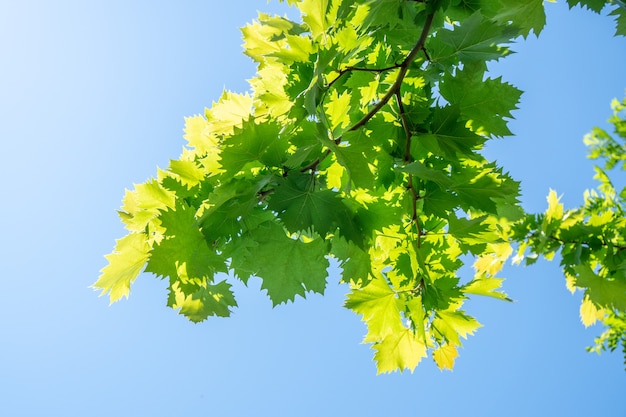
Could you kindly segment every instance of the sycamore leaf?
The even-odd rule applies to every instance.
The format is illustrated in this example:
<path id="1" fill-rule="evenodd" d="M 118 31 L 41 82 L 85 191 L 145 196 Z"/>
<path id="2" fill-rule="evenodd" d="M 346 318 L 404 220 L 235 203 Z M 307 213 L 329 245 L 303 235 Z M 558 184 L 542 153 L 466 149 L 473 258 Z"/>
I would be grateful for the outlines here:
<path id="1" fill-rule="evenodd" d="M 606 0 L 566 0 L 570 8 L 579 5 L 583 6 L 597 13 L 600 13 L 604 7 L 609 2 Z"/>
<path id="2" fill-rule="evenodd" d="M 416 150 L 414 152 L 418 157 L 424 154 L 423 147 L 428 152 L 447 157 L 453 160 L 457 160 L 461 156 L 465 158 L 473 156 L 473 151 L 482 147 L 486 139 L 466 127 L 466 123 L 461 120 L 461 111 L 458 105 L 437 107 L 433 111 L 433 118 L 431 124 L 432 133 L 428 134 L 420 135 L 419 140 L 415 142 L 414 146 Z"/>
<path id="3" fill-rule="evenodd" d="M 205 116 L 207 120 L 207 126 L 212 134 L 232 134 L 235 127 L 241 126 L 242 122 L 250 116 L 253 106 L 253 98 L 247 94 L 240 94 L 224 91 L 218 102 L 214 103 L 211 108 L 205 111 Z"/>
<path id="4" fill-rule="evenodd" d="M 109 294 L 110 302 L 113 303 L 123 297 L 128 297 L 132 283 L 140 273 L 149 257 L 149 248 L 146 235 L 142 233 L 131 233 L 117 241 L 114 251 L 110 254 L 105 256 L 109 264 L 102 269 L 99 279 L 93 284 L 93 288 L 102 290 L 101 295 Z"/>
<path id="5" fill-rule="evenodd" d="M 483 61 L 496 60 L 504 56 L 508 55 L 509 51 L 507 47 L 500 45 L 510 40 L 511 34 L 511 29 L 498 25 L 487 19 L 479 11 L 464 20 L 460 26 L 454 26 L 452 30 L 445 28 L 437 32 L 436 36 L 428 44 L 432 62 L 445 61 L 450 57 L 457 55 L 457 59 L 467 62 L 476 60 Z"/>
<path id="6" fill-rule="evenodd" d="M 582 322 L 585 327 L 588 327 L 594 324 L 599 320 L 602 320 L 605 315 L 605 308 L 599 308 L 592 302 L 588 296 L 585 296 L 581 302 L 580 311 L 580 317 Z"/>
<path id="7" fill-rule="evenodd" d="M 225 259 L 209 247 L 197 224 L 194 210 L 179 202 L 174 210 L 163 212 L 160 217 L 161 224 L 166 230 L 164 239 L 153 248 L 146 268 L 146 272 L 151 272 L 159 276 L 166 276 L 172 279 L 194 280 L 212 278 L 216 271 L 226 272 Z"/>
<path id="8" fill-rule="evenodd" d="M 461 311 L 454 311 L 444 310 L 437 312 L 432 324 L 433 328 L 441 334 L 449 344 L 456 346 L 461 346 L 460 337 L 467 338 L 468 335 L 472 335 L 481 325 L 477 320 Z"/>
<path id="9" fill-rule="evenodd" d="M 513 252 L 512 246 L 507 241 L 502 243 L 498 243 L 490 244 L 489 247 L 492 251 L 479 257 L 475 262 L 473 266 L 477 274 L 486 274 L 490 276 L 494 276 L 503 268 L 504 264 Z"/>
<path id="10" fill-rule="evenodd" d="M 626 279 L 618 277 L 614 278 L 610 278 L 602 277 L 595 273 L 591 267 L 585 264 L 581 264 L 574 267 L 576 273 L 575 280 L 575 286 L 582 288 L 586 288 L 585 292 L 589 299 L 598 306 L 605 308 L 615 308 L 621 310 L 626 310 Z"/>
<path id="11" fill-rule="evenodd" d="M 175 204 L 175 197 L 174 193 L 166 189 L 156 179 L 152 179 L 142 184 L 136 184 L 133 191 L 127 191 L 123 200 L 123 205 L 119 214 L 125 224 L 127 229 L 133 232 L 145 232 L 146 226 L 152 222 L 158 215 L 160 210 L 165 210 L 169 208 L 173 208 Z"/>
<path id="12" fill-rule="evenodd" d="M 458 351 L 456 346 L 445 344 L 436 349 L 433 353 L 433 358 L 440 370 L 448 369 L 449 370 L 453 370 L 455 360 L 458 355 Z"/>
<path id="13" fill-rule="evenodd" d="M 303 14 L 302 20 L 309 26 L 312 35 L 314 39 L 319 37 L 325 33 L 328 25 L 335 22 L 336 9 L 335 14 L 331 13 L 334 8 L 329 9 L 329 5 L 334 2 L 331 0 L 303 0 L 298 7 Z"/>
<path id="14" fill-rule="evenodd" d="M 511 111 L 516 109 L 521 95 L 521 91 L 509 84 L 502 81 L 501 77 L 494 79 L 482 79 L 482 69 L 477 70 L 469 65 L 462 70 L 456 72 L 455 76 L 446 74 L 440 88 L 442 96 L 450 103 L 459 105 L 462 116 L 467 120 L 473 131 L 486 135 L 505 136 L 513 134 L 508 128 L 505 118 L 512 118 Z"/>
<path id="15" fill-rule="evenodd" d="M 544 0 L 498 0 L 490 2 L 482 2 L 485 6 L 482 11 L 488 16 L 500 24 L 505 24 L 510 23 L 519 30 L 524 37 L 527 37 L 531 30 L 538 37 L 546 23 L 546 19 L 544 5 Z M 603 0 L 590 0 L 593 1 L 605 1 Z"/>
<path id="16" fill-rule="evenodd" d="M 560 198 L 559 198 L 554 190 L 551 189 L 547 198 L 548 204 L 548 208 L 545 214 L 548 221 L 553 220 L 560 221 L 563 217 L 563 205 L 559 203 Z"/>
<path id="17" fill-rule="evenodd" d="M 211 133 L 209 125 L 205 117 L 198 115 L 185 118 L 184 138 L 188 141 L 187 146 L 192 148 L 197 155 L 205 155 L 216 150 L 219 142 L 218 141 L 217 136 Z"/>
<path id="18" fill-rule="evenodd" d="M 491 277 L 479 276 L 463 287 L 463 292 L 466 294 L 472 294 L 486 296 L 508 301 L 513 301 L 508 298 L 506 294 L 497 290 L 502 286 L 503 279 Z"/>
<path id="19" fill-rule="evenodd" d="M 193 161 L 185 160 L 171 160 L 170 162 L 169 171 L 184 185 L 188 188 L 190 188 L 198 184 L 205 176 L 205 171 Z"/>
<path id="20" fill-rule="evenodd" d="M 378 374 L 392 372 L 399 370 L 409 369 L 412 372 L 422 359 L 427 356 L 427 348 L 423 341 L 418 338 L 411 329 L 403 328 L 388 335 L 380 342 L 373 345 L 373 349 L 376 351 L 374 358 L 377 363 L 377 370 Z"/>
<path id="21" fill-rule="evenodd" d="M 365 343 L 371 343 L 380 341 L 389 335 L 393 335 L 403 331 L 404 327 L 402 324 L 398 298 L 394 290 L 390 287 L 388 282 L 381 274 L 377 274 L 365 287 L 353 287 L 348 295 L 344 306 L 349 309 L 353 310 L 356 314 L 361 314 L 363 321 L 367 324 L 368 332 L 363 341 Z"/>
<path id="22" fill-rule="evenodd" d="M 626 7 L 618 7 L 609 14 L 616 17 L 616 29 L 615 36 L 626 36 Z"/>
<path id="23" fill-rule="evenodd" d="M 333 131 L 336 132 L 346 128 L 350 125 L 350 108 L 351 94 L 345 90 L 340 96 L 337 90 L 333 90 L 327 100 L 327 103 L 325 107 L 327 116 L 330 122 L 330 126 Z"/>
<path id="24" fill-rule="evenodd" d="M 253 275 L 262 279 L 261 288 L 266 290 L 274 306 L 289 301 L 293 301 L 297 294 L 304 298 L 307 291 L 323 294 L 326 284 L 327 270 L 329 263 L 325 256 L 327 250 L 325 242 L 318 238 L 306 243 L 301 240 L 287 236 L 283 227 L 273 222 L 266 222 L 246 234 L 241 240 L 244 247 L 238 252 L 233 252 L 231 266 L 239 277 L 245 281 Z"/>
<path id="25" fill-rule="evenodd" d="M 340 262 L 339 266 L 342 268 L 342 281 L 349 283 L 366 284 L 369 280 L 371 269 L 371 262 L 369 254 L 353 243 L 341 236 L 334 236 L 332 240 L 332 250 L 333 254 Z"/>
<path id="26" fill-rule="evenodd" d="M 285 141 L 281 139 L 279 133 L 282 127 L 276 123 L 270 122 L 258 122 L 254 120 L 246 120 L 240 128 L 234 128 L 234 134 L 223 145 L 220 162 L 226 175 L 232 176 L 241 171 L 248 163 L 255 164 L 262 164 L 272 167 L 280 167 L 287 158 L 286 151 L 288 145 Z"/>
<path id="27" fill-rule="evenodd" d="M 331 143 L 329 147 L 333 150 L 338 163 L 346 169 L 350 182 L 357 188 L 369 189 L 374 181 L 375 177 L 372 171 L 374 159 L 379 153 L 374 150 L 371 139 L 364 134 L 362 130 L 355 132 L 347 132 L 343 135 L 344 143 L 337 145 Z"/>
<path id="28" fill-rule="evenodd" d="M 340 199 L 337 192 L 330 190 L 315 190 L 313 182 L 316 180 L 307 173 L 298 173 L 279 179 L 278 186 L 268 202 L 269 207 L 278 213 L 279 217 L 291 232 L 295 232 L 312 229 L 323 237 L 328 233 L 339 227 L 342 232 L 353 230 L 356 226 L 353 221 L 353 215 L 349 209 Z"/>
<path id="29" fill-rule="evenodd" d="M 202 286 L 190 294 L 186 294 L 181 288 L 180 284 L 177 280 L 171 287 L 172 294 L 170 300 L 169 306 L 175 309 L 180 309 L 179 313 L 185 316 L 190 320 L 197 323 L 206 319 L 211 316 L 229 317 L 231 312 L 229 308 L 238 306 L 230 289 L 231 285 L 223 281 L 217 284 Z"/>

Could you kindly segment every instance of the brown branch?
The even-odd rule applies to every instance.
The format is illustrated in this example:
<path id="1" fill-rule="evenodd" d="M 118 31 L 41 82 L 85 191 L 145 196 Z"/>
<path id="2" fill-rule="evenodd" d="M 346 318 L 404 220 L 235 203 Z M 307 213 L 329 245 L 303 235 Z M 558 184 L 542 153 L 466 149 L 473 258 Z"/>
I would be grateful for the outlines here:
<path id="1" fill-rule="evenodd" d="M 334 80 L 329 83 L 329 88 L 345 74 L 351 71 L 366 71 L 380 73 L 394 69 L 400 69 L 397 78 L 385 95 L 364 117 L 346 131 L 355 131 L 362 127 L 395 95 L 400 93 L 401 86 L 410 66 L 417 57 L 421 50 L 425 52 L 424 46 L 432 25 L 434 17 L 434 13 L 430 13 L 426 18 L 424 26 L 418 40 L 401 64 L 397 64 L 387 67 L 378 69 L 374 69 L 355 67 L 348 67 L 339 71 L 339 75 Z M 300 172 L 305 172 L 311 170 L 315 171 L 321 162 L 332 153 L 331 149 L 327 149 L 325 153 L 314 161 L 300 169 Z M 341 135 L 334 140 L 335 144 L 341 143 L 342 137 Z M 410 130 L 407 133 L 407 141 L 410 142 Z M 407 151 L 405 158 L 410 155 Z M 414 188 L 413 192 L 416 197 Z M 398 101 L 402 105 L 401 100 Z M 403 109 L 400 113 L 403 114 Z"/>
<path id="2" fill-rule="evenodd" d="M 397 90 L 395 94 L 396 101 L 399 109 L 399 114 L 406 137 L 405 154 L 403 159 L 405 163 L 410 163 L 412 159 L 410 151 L 411 145 L 412 134 L 406 114 L 405 108 L 403 104 L 400 90 Z M 411 191 L 412 211 L 411 222 L 416 226 L 417 232 L 417 248 L 421 248 L 421 240 L 422 232 L 417 211 L 417 202 L 419 199 L 413 180 L 413 175 L 409 173 L 408 178 L 409 184 L 407 188 Z"/>
<path id="3" fill-rule="evenodd" d="M 357 130 L 362 127 L 387 104 L 390 99 L 399 91 L 410 66 L 417 56 L 423 49 L 434 19 L 434 13 L 430 13 L 426 18 L 426 20 L 420 36 L 416 44 L 399 67 L 400 70 L 394 83 L 382 99 L 360 120 L 348 130 L 353 131 Z"/>
<path id="4" fill-rule="evenodd" d="M 381 68 L 366 68 L 350 66 L 343 69 L 339 71 L 339 73 L 336 78 L 331 81 L 327 86 L 328 89 L 343 76 L 347 73 L 354 71 L 368 72 L 375 73 L 379 74 L 384 72 L 399 68 L 402 64 L 395 64 L 389 67 Z"/>

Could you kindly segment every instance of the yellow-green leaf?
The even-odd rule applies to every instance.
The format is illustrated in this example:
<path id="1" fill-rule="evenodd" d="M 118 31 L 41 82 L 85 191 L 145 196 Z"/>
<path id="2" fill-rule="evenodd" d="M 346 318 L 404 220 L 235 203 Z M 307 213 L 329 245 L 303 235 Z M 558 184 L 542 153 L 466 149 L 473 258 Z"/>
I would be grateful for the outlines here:
<path id="1" fill-rule="evenodd" d="M 362 314 L 363 320 L 368 325 L 368 333 L 364 339 L 364 343 L 378 342 L 390 334 L 396 334 L 403 330 L 397 296 L 386 280 L 382 275 L 378 274 L 365 287 L 361 288 L 356 287 L 348 294 L 345 306 L 358 314 Z"/>
<path id="2" fill-rule="evenodd" d="M 580 316 L 581 320 L 585 327 L 588 327 L 596 323 L 597 320 L 601 320 L 605 315 L 605 311 L 603 308 L 599 308 L 590 300 L 588 296 L 585 296 L 581 303 L 580 310 Z"/>
<path id="3" fill-rule="evenodd" d="M 545 214 L 548 220 L 561 220 L 563 217 L 563 205 L 559 202 L 560 198 L 559 198 L 554 190 L 551 189 L 547 198 L 548 204 L 548 208 Z"/>
<path id="4" fill-rule="evenodd" d="M 412 372 L 422 359 L 427 356 L 427 347 L 412 330 L 404 328 L 394 332 L 385 337 L 380 343 L 375 344 L 373 348 L 376 352 L 375 357 L 377 364 L 378 374 L 392 372 L 399 370 L 409 369 Z"/>
<path id="5" fill-rule="evenodd" d="M 147 242 L 146 235 L 142 233 L 131 233 L 116 241 L 116 246 L 113 252 L 105 257 L 110 263 L 102 269 L 99 279 L 93 284 L 93 288 L 102 290 L 101 295 L 109 294 L 111 304 L 123 297 L 128 297 L 130 290 L 130 286 L 142 270 L 149 257 L 149 246 Z"/>
<path id="6" fill-rule="evenodd" d="M 458 351 L 456 347 L 448 344 L 445 344 L 436 349 L 433 353 L 433 358 L 440 370 L 449 369 L 447 370 L 452 370 L 454 366 L 455 360 L 458 355 Z"/>
<path id="7" fill-rule="evenodd" d="M 330 125 L 333 130 L 347 128 L 350 124 L 350 115 L 349 117 L 351 94 L 346 91 L 339 95 L 335 89 L 330 95 L 328 103 L 326 107 L 327 116 L 330 122 Z"/>

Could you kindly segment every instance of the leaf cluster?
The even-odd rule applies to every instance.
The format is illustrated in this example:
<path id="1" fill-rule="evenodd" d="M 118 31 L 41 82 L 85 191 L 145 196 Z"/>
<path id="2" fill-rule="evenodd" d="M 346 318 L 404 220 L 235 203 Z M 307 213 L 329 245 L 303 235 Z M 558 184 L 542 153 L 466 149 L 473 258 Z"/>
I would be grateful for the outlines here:
<path id="1" fill-rule="evenodd" d="M 131 284 L 143 269 L 169 282 L 168 305 L 196 323 L 210 316 L 228 316 L 237 305 L 231 281 L 258 279 L 274 306 L 311 292 L 324 293 L 330 257 L 341 266 L 340 280 L 351 287 L 344 306 L 361 315 L 368 329 L 363 342 L 372 344 L 379 373 L 413 368 L 429 353 L 441 369 L 452 369 L 461 342 L 481 326 L 463 307 L 464 301 L 475 294 L 509 300 L 499 289 L 503 279 L 495 277 L 513 251 L 511 240 L 523 236 L 535 253 L 549 253 L 576 233 L 590 238 L 568 249 L 581 262 L 599 257 L 598 247 L 610 243 L 615 256 L 607 271 L 622 270 L 621 236 L 609 235 L 608 227 L 618 224 L 616 205 L 582 213 L 576 219 L 590 219 L 576 229 L 563 227 L 567 221 L 553 206 L 545 217 L 526 218 L 518 202 L 519 183 L 480 153 L 486 141 L 512 134 L 507 125 L 522 93 L 500 77 L 489 78 L 486 63 L 508 56 L 514 39 L 540 32 L 546 22 L 542 0 L 288 0 L 301 11 L 302 21 L 264 14 L 242 29 L 245 53 L 258 64 L 247 94 L 226 91 L 204 114 L 186 118 L 184 151 L 154 178 L 127 191 L 119 214 L 129 233 L 119 240 L 95 286 L 113 302 L 129 294 Z M 568 270 L 578 287 L 594 286 L 595 269 L 580 271 L 573 267 Z M 565 231 L 540 243 L 532 230 L 545 224 L 546 231 Z M 590 300 L 609 304 L 624 302 L 594 291 Z M 462 277 L 459 270 L 468 260 L 473 261 L 474 276 Z"/>
<path id="2" fill-rule="evenodd" d="M 599 320 L 608 328 L 596 341 L 595 352 L 608 348 L 613 351 L 619 342 L 625 347 L 626 335 L 623 321 L 626 305 L 626 186 L 617 191 L 607 172 L 620 164 L 623 171 L 626 152 L 626 122 L 623 112 L 626 107 L 626 99 L 620 102 L 615 99 L 612 104 L 614 115 L 608 120 L 614 127 L 614 136 L 599 128 L 595 128 L 584 138 L 591 159 L 604 159 L 604 167 L 596 166 L 596 179 L 599 183 L 598 189 L 586 191 L 583 206 L 565 211 L 555 191 L 551 191 L 548 197 L 548 207 L 544 214 L 527 216 L 515 225 L 513 239 L 520 243 L 516 260 L 532 264 L 541 256 L 551 260 L 558 252 L 561 258 L 560 262 L 566 277 L 567 286 L 574 293 L 577 289 L 584 292 L 580 310 L 581 321 L 587 327 Z"/>

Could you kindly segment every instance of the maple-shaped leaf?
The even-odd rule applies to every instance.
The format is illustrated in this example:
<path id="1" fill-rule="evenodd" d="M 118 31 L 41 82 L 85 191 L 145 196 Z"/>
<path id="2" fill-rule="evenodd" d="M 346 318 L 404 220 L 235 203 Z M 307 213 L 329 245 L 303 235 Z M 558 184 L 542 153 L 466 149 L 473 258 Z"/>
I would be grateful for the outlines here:
<path id="1" fill-rule="evenodd" d="M 435 312 L 435 317 L 432 324 L 433 328 L 443 336 L 448 343 L 457 346 L 461 346 L 460 337 L 467 338 L 468 335 L 472 335 L 481 325 L 477 320 L 461 311 L 455 311 L 444 310 Z"/>
<path id="2" fill-rule="evenodd" d="M 215 150 L 218 145 L 218 140 L 217 136 L 213 135 L 205 117 L 200 115 L 194 115 L 196 116 L 186 117 L 185 120 L 184 137 L 188 142 L 187 146 L 193 149 L 194 152 L 198 155 L 204 155 Z"/>
<path id="3" fill-rule="evenodd" d="M 483 252 L 487 243 L 499 241 L 501 239 L 488 222 L 486 222 L 488 216 L 483 216 L 477 217 L 470 219 L 453 216 L 449 216 L 449 234 L 459 241 L 464 250 L 470 250 L 473 254 L 478 254 Z"/>
<path id="4" fill-rule="evenodd" d="M 371 262 L 369 254 L 353 243 L 341 236 L 334 236 L 332 240 L 332 253 L 339 261 L 339 265 L 342 269 L 342 282 L 355 283 L 365 285 L 369 280 L 371 272 Z"/>
<path id="5" fill-rule="evenodd" d="M 503 268 L 504 264 L 513 252 L 513 249 L 509 242 L 503 242 L 499 243 L 492 243 L 488 245 L 489 252 L 483 254 L 476 259 L 473 266 L 477 274 L 486 274 L 490 276 L 494 276 Z"/>
<path id="6" fill-rule="evenodd" d="M 307 173 L 294 173 L 278 180 L 278 185 L 268 202 L 270 209 L 276 211 L 286 227 L 292 232 L 312 229 L 323 237 L 328 233 L 333 231 L 339 227 L 341 231 L 347 232 L 347 237 L 351 237 L 350 230 L 354 231 L 357 226 L 354 223 L 353 214 L 339 197 L 337 192 L 330 190 L 318 189 L 315 185 L 316 178 Z"/>
<path id="7" fill-rule="evenodd" d="M 603 308 L 599 308 L 592 302 L 588 296 L 585 296 L 581 302 L 580 311 L 580 317 L 582 322 L 585 327 L 588 327 L 594 324 L 599 320 L 603 319 L 607 311 Z"/>
<path id="8" fill-rule="evenodd" d="M 249 118 L 253 108 L 253 98 L 248 94 L 239 94 L 227 91 L 224 91 L 218 102 L 214 102 L 210 109 L 206 109 L 205 113 L 205 117 L 207 121 L 207 127 L 210 132 L 217 135 L 221 134 L 232 135 L 235 127 L 240 127 L 244 120 Z"/>
<path id="9" fill-rule="evenodd" d="M 519 182 L 515 181 L 507 174 L 503 174 L 500 169 L 493 163 L 488 163 L 479 168 L 467 168 L 461 171 L 456 175 L 458 183 L 449 188 L 459 197 L 459 203 L 460 207 L 466 210 L 477 209 L 490 214 L 499 215 L 501 207 L 516 206 L 519 193 Z"/>
<path id="10" fill-rule="evenodd" d="M 362 130 L 354 132 L 347 132 L 343 135 L 344 143 L 337 145 L 331 143 L 330 147 L 333 151 L 337 160 L 346 170 L 348 174 L 349 180 L 355 187 L 369 189 L 374 181 L 374 175 L 372 171 L 374 159 L 378 153 L 373 148 L 371 139 L 364 134 Z"/>
<path id="11" fill-rule="evenodd" d="M 329 120 L 331 130 L 337 134 L 339 133 L 350 125 L 351 95 L 348 91 L 345 91 L 340 94 L 334 89 L 328 97 L 326 105 L 325 104 L 326 115 Z"/>
<path id="12" fill-rule="evenodd" d="M 151 272 L 159 276 L 166 276 L 172 279 L 193 280 L 208 278 L 212 278 L 215 272 L 226 272 L 225 259 L 208 246 L 204 236 L 198 226 L 194 210 L 183 203 L 178 203 L 175 210 L 167 210 L 160 215 L 161 224 L 166 230 L 164 238 L 152 248 L 151 257 L 146 268 L 146 272 Z"/>
<path id="13" fill-rule="evenodd" d="M 522 92 L 510 84 L 503 82 L 501 78 L 483 80 L 483 69 L 478 66 L 466 65 L 461 71 L 457 71 L 454 76 L 448 73 L 444 77 L 443 81 L 440 86 L 440 91 L 443 97 L 451 104 L 458 105 L 462 116 L 470 124 L 473 131 L 481 134 L 499 136 L 505 136 L 513 134 L 508 128 L 505 118 L 512 118 L 511 111 L 516 109 Z"/>
<path id="14" fill-rule="evenodd" d="M 147 236 L 142 233 L 131 233 L 117 241 L 114 251 L 110 254 L 105 256 L 109 264 L 102 269 L 99 279 L 93 284 L 93 288 L 102 290 L 101 295 L 109 294 L 111 304 L 123 297 L 128 297 L 132 283 L 140 273 L 149 257 L 149 246 L 147 242 Z"/>
<path id="15" fill-rule="evenodd" d="M 462 291 L 466 294 L 472 294 L 486 296 L 508 301 L 512 301 L 506 294 L 497 290 L 502 286 L 503 279 L 491 277 L 487 277 L 483 275 L 479 275 L 462 288 Z"/>
<path id="16" fill-rule="evenodd" d="M 433 358 L 440 370 L 449 369 L 447 370 L 452 370 L 454 366 L 455 360 L 458 355 L 458 351 L 456 346 L 445 344 L 438 347 L 433 353 Z"/>
<path id="17" fill-rule="evenodd" d="M 594 302 L 597 306 L 608 308 L 614 308 L 620 310 L 626 310 L 626 279 L 620 277 L 612 278 L 602 277 L 593 271 L 589 265 L 581 264 L 573 268 L 576 273 L 575 280 L 575 286 L 582 288 L 586 288 L 585 292 L 589 299 Z"/>
<path id="18" fill-rule="evenodd" d="M 254 120 L 248 120 L 243 123 L 242 128 L 235 128 L 233 135 L 228 138 L 223 144 L 220 161 L 226 176 L 231 176 L 237 174 L 247 163 L 260 163 L 268 166 L 277 167 L 281 167 L 286 158 L 286 150 L 288 146 L 287 142 L 282 139 L 279 134 L 281 129 L 280 125 L 274 122 L 257 122 Z"/>
<path id="19" fill-rule="evenodd" d="M 169 171 L 178 180 L 189 189 L 190 188 L 196 185 L 204 178 L 206 174 L 205 170 L 194 161 L 190 160 L 170 160 Z"/>
<path id="20" fill-rule="evenodd" d="M 423 294 L 422 293 L 424 306 L 426 310 L 438 310 L 443 311 L 457 304 L 459 300 L 463 298 L 463 295 L 460 287 L 458 286 L 459 278 L 455 276 L 444 275 L 434 280 L 430 283 L 426 285 Z M 426 245 L 422 243 L 422 250 L 424 250 Z M 437 250 L 437 255 L 441 256 L 438 251 Z"/>
<path id="21" fill-rule="evenodd" d="M 289 301 L 293 301 L 296 295 L 305 296 L 306 292 L 310 291 L 323 294 L 326 285 L 327 271 L 329 263 L 326 257 L 327 249 L 326 243 L 320 238 L 307 242 L 288 236 L 283 227 L 274 222 L 265 222 L 241 237 L 239 247 L 234 247 L 231 251 L 231 267 L 240 279 L 246 283 L 250 276 L 256 276 L 262 279 L 261 288 L 266 290 L 274 306 Z"/>
<path id="22" fill-rule="evenodd" d="M 308 26 L 314 39 L 318 38 L 327 32 L 328 27 L 336 22 L 337 8 L 332 5 L 333 1 L 331 0 L 302 0 L 298 6 L 298 7 L 303 15 L 302 19 Z"/>
<path id="23" fill-rule="evenodd" d="M 476 134 L 466 127 L 466 122 L 461 120 L 461 108 L 459 104 L 453 106 L 435 107 L 432 112 L 431 133 L 419 135 L 419 140 L 414 141 L 412 148 L 412 153 L 416 159 L 421 159 L 430 152 L 434 154 L 443 156 L 456 161 L 460 156 L 467 158 L 474 158 L 474 150 L 482 148 L 486 138 Z"/>
<path id="24" fill-rule="evenodd" d="M 410 329 L 404 328 L 388 335 L 380 342 L 373 345 L 373 348 L 376 352 L 374 358 L 377 364 L 377 370 L 378 374 L 392 372 L 399 370 L 409 369 L 412 372 L 422 359 L 427 356 L 427 348 L 423 341 Z"/>
<path id="25" fill-rule="evenodd" d="M 615 36 L 626 36 L 626 7 L 618 7 L 609 14 L 616 17 L 616 29 Z"/>
<path id="26" fill-rule="evenodd" d="M 238 306 L 231 290 L 231 285 L 224 281 L 214 284 L 210 284 L 202 286 L 189 294 L 181 290 L 180 282 L 176 281 L 172 285 L 168 305 L 175 309 L 180 309 L 179 313 L 183 315 L 193 322 L 200 322 L 206 319 L 210 316 L 229 317 L 231 312 L 230 308 Z"/>
<path id="27" fill-rule="evenodd" d="M 515 32 L 509 28 L 497 25 L 485 18 L 479 11 L 463 20 L 461 25 L 454 26 L 452 30 L 445 28 L 438 31 L 436 35 L 427 45 L 432 62 L 446 62 L 452 57 L 457 58 L 449 62 L 455 64 L 456 59 L 466 62 L 474 60 L 485 61 L 496 60 L 509 54 L 508 48 L 502 45 L 515 37 Z"/>
<path id="28" fill-rule="evenodd" d="M 175 198 L 174 193 L 164 188 L 159 181 L 155 179 L 151 179 L 142 184 L 136 184 L 133 191 L 126 190 L 121 209 L 118 213 L 120 217 L 125 224 L 127 229 L 133 232 L 145 232 L 146 226 L 158 216 L 160 210 L 164 210 L 168 208 L 173 208 L 175 204 Z"/>
<path id="29" fill-rule="evenodd" d="M 216 241 L 223 237 L 237 234 L 247 222 L 247 218 L 251 212 L 259 203 L 259 193 L 269 182 L 270 176 L 259 175 L 256 179 L 238 178 L 221 184 L 208 194 L 204 203 L 197 222 L 202 228 L 202 232 L 209 241 Z"/>
<path id="30" fill-rule="evenodd" d="M 546 23 L 546 18 L 544 6 L 544 0 L 493 0 L 495 1 L 482 2 L 483 6 L 481 10 L 484 14 L 502 25 L 509 24 L 518 29 L 521 35 L 527 37 L 531 30 L 538 37 Z M 603 1 L 601 0 L 587 0 L 590 1 Z"/>
<path id="31" fill-rule="evenodd" d="M 608 0 L 567 0 L 569 7 L 572 8 L 578 5 L 583 6 L 599 14 L 602 10 L 609 2 Z"/>
<path id="32" fill-rule="evenodd" d="M 366 324 L 368 328 L 368 332 L 363 341 L 365 343 L 380 342 L 384 337 L 400 332 L 405 328 L 402 324 L 401 314 L 399 301 L 395 292 L 390 286 L 386 279 L 382 275 L 378 274 L 368 284 L 363 287 L 353 287 L 347 297 L 344 306 L 358 314 L 362 314 L 362 319 Z"/>

